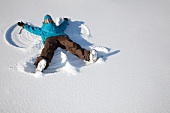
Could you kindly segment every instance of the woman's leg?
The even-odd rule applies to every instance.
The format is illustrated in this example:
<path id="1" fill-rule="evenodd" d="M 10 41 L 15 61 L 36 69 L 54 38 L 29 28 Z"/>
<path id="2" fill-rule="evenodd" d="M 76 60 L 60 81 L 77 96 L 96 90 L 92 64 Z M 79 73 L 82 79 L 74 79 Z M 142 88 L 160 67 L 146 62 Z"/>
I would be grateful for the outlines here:
<path id="1" fill-rule="evenodd" d="M 90 53 L 91 52 L 83 48 L 78 44 L 74 42 L 70 39 L 69 38 L 68 36 L 58 36 L 57 38 L 61 45 L 62 47 L 63 45 L 66 49 L 68 51 L 73 54 L 77 56 L 81 59 L 88 61 L 90 60 L 89 57 Z"/>
<path id="2" fill-rule="evenodd" d="M 36 68 L 38 64 L 42 59 L 45 59 L 46 61 L 46 65 L 45 69 L 47 69 L 47 66 L 48 68 L 50 61 L 51 63 L 52 57 L 53 59 L 54 52 L 57 48 L 59 45 L 59 44 L 56 37 L 49 37 L 51 38 L 47 38 L 45 42 L 43 50 L 41 51 L 41 55 L 38 57 L 37 58 L 34 64 Z"/>

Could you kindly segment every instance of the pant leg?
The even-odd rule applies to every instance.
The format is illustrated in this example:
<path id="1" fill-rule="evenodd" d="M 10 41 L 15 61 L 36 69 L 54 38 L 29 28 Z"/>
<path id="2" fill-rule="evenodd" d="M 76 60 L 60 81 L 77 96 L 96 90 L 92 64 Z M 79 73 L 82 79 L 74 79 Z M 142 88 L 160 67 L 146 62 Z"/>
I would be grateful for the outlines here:
<path id="1" fill-rule="evenodd" d="M 89 61 L 89 59 L 90 51 L 87 50 L 83 48 L 78 44 L 74 42 L 70 39 L 69 38 L 68 36 L 58 36 L 57 38 L 61 45 L 62 47 L 63 45 L 66 49 L 68 51 L 73 54 L 77 56 L 81 59 L 88 61 Z"/>
<path id="2" fill-rule="evenodd" d="M 57 48 L 58 46 L 59 48 L 59 44 L 56 37 L 49 37 L 51 38 L 47 38 L 45 42 L 43 50 L 41 51 L 41 55 L 38 57 L 37 58 L 34 64 L 36 68 L 40 60 L 45 59 L 47 62 L 45 69 L 47 69 L 47 66 L 48 68 L 50 61 L 51 63 L 52 57 L 53 59 L 54 52 Z"/>

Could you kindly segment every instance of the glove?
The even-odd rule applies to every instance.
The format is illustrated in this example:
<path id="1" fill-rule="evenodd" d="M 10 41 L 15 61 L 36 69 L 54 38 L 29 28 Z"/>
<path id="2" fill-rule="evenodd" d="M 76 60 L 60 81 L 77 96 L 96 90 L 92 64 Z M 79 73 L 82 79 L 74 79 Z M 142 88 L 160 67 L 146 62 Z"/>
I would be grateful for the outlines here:
<path id="1" fill-rule="evenodd" d="M 65 21 L 68 21 L 68 18 L 64 18 Z"/>
<path id="2" fill-rule="evenodd" d="M 24 27 L 25 24 L 21 21 L 22 22 L 18 22 L 18 26 L 23 27 Z"/>

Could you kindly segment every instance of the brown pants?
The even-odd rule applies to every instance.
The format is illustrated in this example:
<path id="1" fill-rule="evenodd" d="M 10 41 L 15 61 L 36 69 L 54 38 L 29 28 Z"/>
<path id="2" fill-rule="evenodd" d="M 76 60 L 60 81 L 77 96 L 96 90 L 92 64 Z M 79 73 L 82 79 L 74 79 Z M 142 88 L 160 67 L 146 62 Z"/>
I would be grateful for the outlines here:
<path id="1" fill-rule="evenodd" d="M 88 61 L 89 61 L 89 57 L 90 51 L 87 50 L 83 48 L 78 44 L 74 42 L 70 39 L 69 38 L 68 36 L 53 36 L 55 37 L 50 37 L 46 39 L 43 50 L 42 51 L 40 56 L 38 57 L 37 58 L 34 64 L 36 68 L 40 60 L 45 59 L 46 59 L 47 63 L 45 68 L 46 70 L 53 57 L 55 51 L 58 47 L 62 47 L 60 48 L 65 49 L 71 53 L 77 56 L 81 59 Z"/>

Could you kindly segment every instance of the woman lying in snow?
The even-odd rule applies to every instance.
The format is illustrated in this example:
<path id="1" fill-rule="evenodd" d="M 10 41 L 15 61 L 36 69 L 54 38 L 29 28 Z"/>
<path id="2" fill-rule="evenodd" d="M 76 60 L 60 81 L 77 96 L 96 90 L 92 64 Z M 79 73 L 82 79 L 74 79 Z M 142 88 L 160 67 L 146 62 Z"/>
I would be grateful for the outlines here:
<path id="1" fill-rule="evenodd" d="M 22 27 L 28 31 L 36 35 L 41 36 L 42 40 L 43 45 L 44 43 L 44 48 L 43 48 L 39 57 L 38 56 L 34 64 L 36 68 L 36 71 L 40 71 L 42 72 L 43 70 L 48 68 L 49 64 L 53 58 L 54 52 L 58 47 L 62 47 L 60 48 L 65 49 L 71 53 L 86 61 L 92 62 L 94 63 L 97 59 L 97 54 L 96 50 L 93 49 L 89 51 L 83 48 L 78 44 L 70 39 L 67 34 L 64 33 L 64 31 L 67 27 L 68 24 L 69 26 L 68 19 L 64 17 L 64 21 L 58 26 L 53 22 L 53 20 L 50 15 L 46 15 L 44 18 L 44 20 L 43 24 L 41 28 L 32 26 L 24 23 L 22 22 L 18 22 L 18 25 Z"/>

